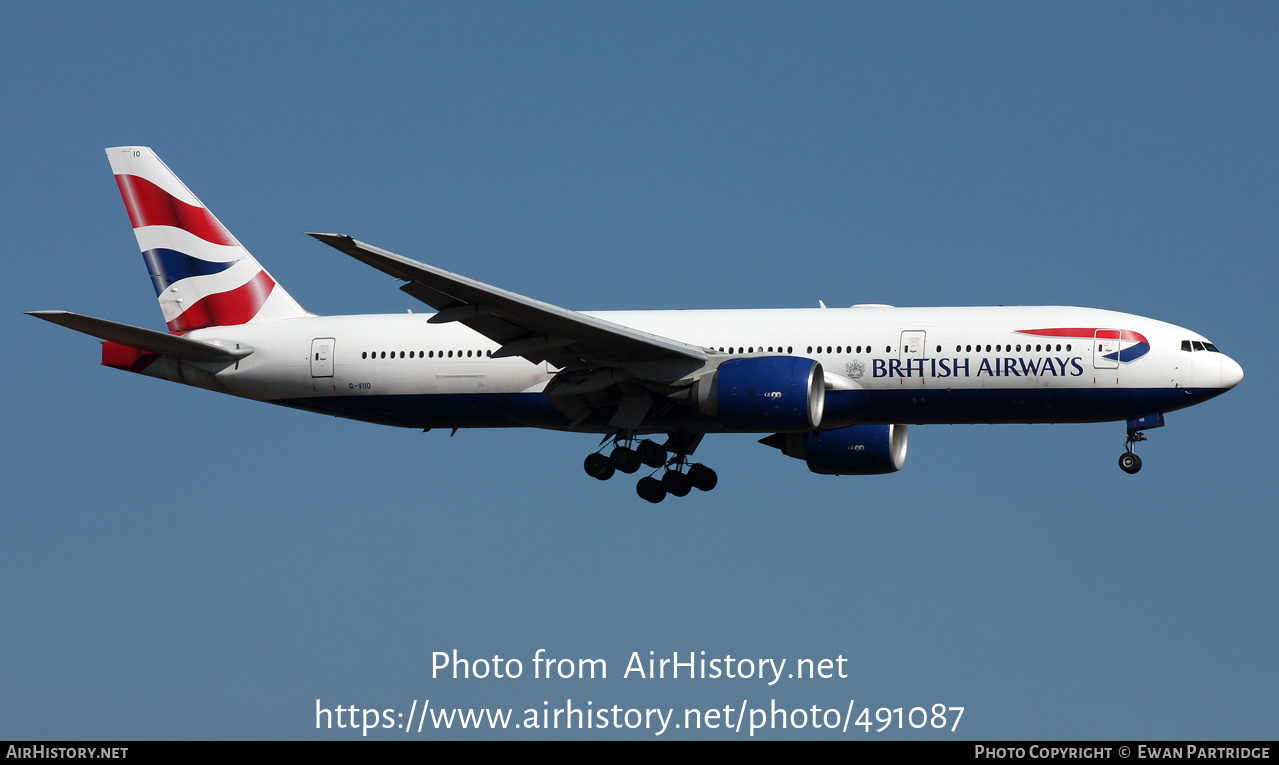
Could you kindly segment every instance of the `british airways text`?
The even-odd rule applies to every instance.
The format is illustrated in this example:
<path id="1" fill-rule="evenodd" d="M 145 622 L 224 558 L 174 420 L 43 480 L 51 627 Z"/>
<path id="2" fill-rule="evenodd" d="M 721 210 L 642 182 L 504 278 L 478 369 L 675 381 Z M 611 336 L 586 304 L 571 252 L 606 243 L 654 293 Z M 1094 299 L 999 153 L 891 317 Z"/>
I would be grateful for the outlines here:
<path id="1" fill-rule="evenodd" d="M 874 378 L 893 377 L 928 377 L 939 378 L 962 377 L 1041 377 L 1045 376 L 1068 377 L 1078 377 L 1083 375 L 1082 357 L 1047 357 L 1030 359 L 1018 357 L 947 358 L 909 359 L 872 359 L 872 373 Z"/>

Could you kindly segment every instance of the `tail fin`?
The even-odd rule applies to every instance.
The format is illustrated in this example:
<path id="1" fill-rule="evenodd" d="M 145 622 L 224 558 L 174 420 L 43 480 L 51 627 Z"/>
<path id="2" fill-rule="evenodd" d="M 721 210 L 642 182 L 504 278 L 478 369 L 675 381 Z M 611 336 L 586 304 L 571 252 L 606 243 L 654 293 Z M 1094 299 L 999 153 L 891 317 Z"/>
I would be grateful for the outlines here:
<path id="1" fill-rule="evenodd" d="M 277 283 L 150 148 L 137 146 L 110 148 L 106 150 L 170 332 L 310 315 Z"/>

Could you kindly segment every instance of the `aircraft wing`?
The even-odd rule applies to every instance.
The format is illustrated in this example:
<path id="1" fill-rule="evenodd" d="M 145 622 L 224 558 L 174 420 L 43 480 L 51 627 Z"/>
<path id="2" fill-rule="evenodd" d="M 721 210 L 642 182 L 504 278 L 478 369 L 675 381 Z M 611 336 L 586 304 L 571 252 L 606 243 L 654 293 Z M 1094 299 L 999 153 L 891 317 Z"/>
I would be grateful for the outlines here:
<path id="1" fill-rule="evenodd" d="M 400 289 L 439 311 L 430 321 L 436 323 L 458 321 L 501 345 L 494 357 L 521 356 L 536 363 L 546 360 L 559 367 L 582 366 L 624 366 L 631 363 L 671 361 L 705 362 L 709 354 L 704 348 L 644 332 L 536 300 L 440 269 L 359 241 L 347 235 L 310 233 L 314 238 L 407 283 Z"/>

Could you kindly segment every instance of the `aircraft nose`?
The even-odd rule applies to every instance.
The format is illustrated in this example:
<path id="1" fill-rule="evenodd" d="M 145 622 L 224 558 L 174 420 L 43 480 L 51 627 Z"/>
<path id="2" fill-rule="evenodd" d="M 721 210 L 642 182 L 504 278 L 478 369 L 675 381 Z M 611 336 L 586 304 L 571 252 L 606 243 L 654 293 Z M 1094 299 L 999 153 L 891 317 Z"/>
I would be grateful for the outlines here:
<path id="1" fill-rule="evenodd" d="M 1221 364 L 1221 387 L 1228 389 L 1235 387 L 1243 378 L 1244 374 L 1241 366 L 1232 359 L 1228 357 L 1223 357 Z"/>

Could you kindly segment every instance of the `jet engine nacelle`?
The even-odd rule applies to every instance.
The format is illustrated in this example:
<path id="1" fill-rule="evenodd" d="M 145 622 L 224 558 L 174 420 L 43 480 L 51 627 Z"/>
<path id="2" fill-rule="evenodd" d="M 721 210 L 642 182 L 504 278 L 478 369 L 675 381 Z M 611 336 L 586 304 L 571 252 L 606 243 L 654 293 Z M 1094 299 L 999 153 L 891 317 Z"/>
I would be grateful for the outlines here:
<path id="1" fill-rule="evenodd" d="M 820 425 L 825 403 L 825 380 L 821 364 L 813 359 L 789 356 L 766 356 L 732 359 L 722 362 L 714 372 L 698 380 L 695 395 L 699 411 L 718 417 L 729 430 L 754 431 L 811 431 Z"/>
<path id="2" fill-rule="evenodd" d="M 777 448 L 788 456 L 805 460 L 810 470 L 815 473 L 829 475 L 866 475 L 896 472 L 904 465 L 907 449 L 907 425 L 888 424 L 884 425 L 857 425 L 816 433 L 780 433 L 761 439 L 761 443 Z"/>

